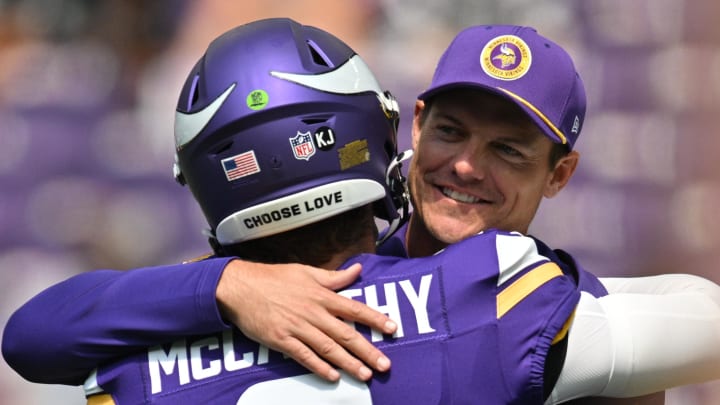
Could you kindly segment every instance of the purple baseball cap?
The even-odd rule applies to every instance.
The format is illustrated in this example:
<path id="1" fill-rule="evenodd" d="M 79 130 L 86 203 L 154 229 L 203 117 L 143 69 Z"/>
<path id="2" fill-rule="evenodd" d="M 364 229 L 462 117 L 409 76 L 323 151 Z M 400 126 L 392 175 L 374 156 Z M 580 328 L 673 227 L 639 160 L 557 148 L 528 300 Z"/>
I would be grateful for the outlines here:
<path id="1" fill-rule="evenodd" d="M 480 25 L 465 29 L 456 36 L 439 61 L 429 88 L 417 97 L 424 101 L 443 91 L 460 88 L 475 88 L 484 89 L 507 98 L 520 106 L 553 142 L 565 144 L 572 150 L 582 128 L 586 109 L 586 97 L 583 83 L 569 54 L 556 43 L 538 34 L 535 28 L 505 25 Z"/>

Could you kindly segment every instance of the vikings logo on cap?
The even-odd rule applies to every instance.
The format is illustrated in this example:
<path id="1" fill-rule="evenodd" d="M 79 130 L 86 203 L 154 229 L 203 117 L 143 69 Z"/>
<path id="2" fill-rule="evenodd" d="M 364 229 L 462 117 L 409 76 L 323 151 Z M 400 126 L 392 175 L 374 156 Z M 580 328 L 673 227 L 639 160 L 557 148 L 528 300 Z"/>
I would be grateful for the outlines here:
<path id="1" fill-rule="evenodd" d="M 480 56 L 480 63 L 485 73 L 494 78 L 507 81 L 519 79 L 526 74 L 530 67 L 532 61 L 532 57 L 530 49 L 526 43 L 519 37 L 512 35 L 502 35 L 491 40 L 484 46 Z"/>

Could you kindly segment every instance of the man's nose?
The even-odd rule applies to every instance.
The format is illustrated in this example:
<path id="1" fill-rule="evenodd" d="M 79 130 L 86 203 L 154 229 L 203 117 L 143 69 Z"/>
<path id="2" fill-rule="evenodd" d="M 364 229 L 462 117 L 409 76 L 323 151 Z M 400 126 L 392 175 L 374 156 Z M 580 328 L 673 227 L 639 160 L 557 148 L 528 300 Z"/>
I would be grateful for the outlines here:
<path id="1" fill-rule="evenodd" d="M 475 146 L 469 146 L 461 150 L 463 151 L 454 157 L 453 164 L 453 172 L 462 179 L 467 180 L 480 180 L 485 177 L 489 160 L 489 156 L 483 148 Z"/>

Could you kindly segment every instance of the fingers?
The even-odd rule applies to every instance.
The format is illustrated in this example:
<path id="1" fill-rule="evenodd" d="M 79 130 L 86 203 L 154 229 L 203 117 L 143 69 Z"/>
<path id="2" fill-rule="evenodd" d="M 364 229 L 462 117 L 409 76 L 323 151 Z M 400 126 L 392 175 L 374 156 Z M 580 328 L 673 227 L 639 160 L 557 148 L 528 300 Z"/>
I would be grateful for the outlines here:
<path id="1" fill-rule="evenodd" d="M 320 304 L 323 310 L 311 316 L 314 326 L 321 334 L 310 334 L 299 336 L 300 340 L 309 344 L 320 357 L 336 365 L 350 374 L 361 380 L 369 379 L 373 373 L 365 365 L 369 366 L 378 371 L 383 372 L 389 370 L 391 362 L 383 353 L 354 328 L 336 317 L 349 321 L 366 325 L 385 334 L 393 334 L 397 329 L 397 325 L 387 316 L 358 301 L 328 291 L 327 295 L 321 294 Z M 326 287 L 337 289 L 351 283 L 359 276 L 361 269 L 360 264 L 355 264 L 344 270 L 332 272 L 325 271 L 318 275 L 318 282 Z"/>
<path id="2" fill-rule="evenodd" d="M 363 266 L 359 263 L 356 263 L 345 269 L 336 271 L 329 271 L 322 269 L 311 268 L 316 281 L 326 288 L 333 290 L 338 290 L 349 285 L 359 277 Z"/>
<path id="3" fill-rule="evenodd" d="M 368 326 L 373 329 L 380 331 L 385 334 L 393 334 L 397 329 L 397 324 L 386 315 L 372 308 L 361 302 L 340 295 L 336 295 L 324 303 L 327 310 L 345 320 L 359 323 Z"/>
<path id="4" fill-rule="evenodd" d="M 296 360 L 317 374 L 332 381 L 337 371 L 328 364 L 328 362 L 337 366 L 349 374 L 362 381 L 369 380 L 373 374 L 372 370 L 366 366 L 364 362 L 374 366 L 381 365 L 380 371 L 386 371 L 390 365 L 390 361 L 360 334 L 343 322 L 333 318 L 337 324 L 328 329 L 339 330 L 342 336 L 333 334 L 327 335 L 317 328 L 303 328 L 297 336 L 298 344 L 302 345 L 299 341 L 309 344 L 309 349 L 301 347 L 295 347 L 298 356 Z M 349 353 L 346 348 L 355 348 L 359 359 Z M 358 353 L 365 351 L 360 357 Z"/>
<path id="5" fill-rule="evenodd" d="M 339 372 L 332 366 L 321 359 L 318 355 L 299 340 L 294 338 L 288 338 L 282 345 L 285 349 L 282 351 L 306 368 L 315 374 L 331 382 L 337 381 L 340 377 Z"/>
<path id="6" fill-rule="evenodd" d="M 270 265 L 247 264 L 236 268 L 228 267 L 221 277 L 216 292 L 216 297 L 221 313 L 250 338 L 278 351 L 284 352 L 314 373 L 327 380 L 336 381 L 340 375 L 331 363 L 358 379 L 364 381 L 372 377 L 372 369 L 382 372 L 390 369 L 390 360 L 353 327 L 343 320 L 362 324 L 386 334 L 393 334 L 398 326 L 386 316 L 358 301 L 340 295 L 334 291 L 350 284 L 360 276 L 361 266 L 357 264 L 341 271 L 329 271 L 301 265 L 282 265 L 271 270 Z"/>
<path id="7" fill-rule="evenodd" d="M 337 317 L 339 313 L 348 318 L 366 320 L 378 317 L 383 328 L 377 328 L 387 334 L 393 333 L 398 326 L 384 315 L 354 300 L 327 291 L 317 295 L 318 301 L 307 305 L 296 303 L 295 309 L 299 309 L 292 321 L 283 323 L 286 329 L 275 336 L 273 346 L 286 353 L 311 371 L 328 380 L 334 381 L 337 371 L 330 364 L 334 365 L 360 380 L 365 381 L 371 378 L 373 374 L 372 368 L 380 372 L 388 371 L 392 363 L 384 354 L 353 327 Z"/>
<path id="8" fill-rule="evenodd" d="M 296 324 L 292 329 L 270 333 L 270 338 L 265 344 L 272 349 L 286 354 L 315 374 L 329 381 L 337 381 L 341 375 L 332 364 L 342 369 L 349 374 L 362 381 L 368 381 L 374 373 L 364 363 L 349 353 L 331 337 L 313 325 L 307 324 Z M 329 317 L 338 324 L 333 327 L 343 330 L 349 340 L 358 339 L 364 341 L 365 339 L 342 321 Z M 383 359 L 380 363 L 385 371 L 390 367 L 389 360 Z M 376 359 L 374 363 L 378 362 L 377 358 L 384 357 L 380 351 L 375 349 L 376 353 L 372 354 Z"/>
<path id="9" fill-rule="evenodd" d="M 324 303 L 325 307 L 335 315 L 347 320 L 363 324 L 371 328 L 382 332 L 385 334 L 391 334 L 396 331 L 397 325 L 386 315 L 375 310 L 362 303 L 349 298 L 337 296 L 328 296 L 328 302 Z M 344 287 L 355 281 L 360 274 L 361 270 L 361 264 L 355 263 L 346 269 L 333 272 L 321 270 L 319 274 L 315 274 L 317 281 L 322 285 L 330 289 L 336 290 Z"/>
<path id="10" fill-rule="evenodd" d="M 371 377 L 371 372 L 365 365 L 381 372 L 389 370 L 391 363 L 387 357 L 364 336 L 352 326 L 337 317 L 367 325 L 386 334 L 393 334 L 398 326 L 385 315 L 371 308 L 360 302 L 335 294 L 329 294 L 322 302 L 322 310 L 316 313 L 310 314 L 309 318 L 320 335 L 310 334 L 300 336 L 301 340 L 308 343 L 317 354 L 324 359 L 331 362 L 357 378 L 364 380 Z"/>
<path id="11" fill-rule="evenodd" d="M 335 318 L 331 318 L 331 325 L 320 325 L 320 328 L 325 331 L 331 339 L 324 348 L 320 348 L 320 354 L 344 370 L 364 380 L 363 376 L 368 374 L 362 367 L 366 364 L 376 370 L 382 372 L 389 370 L 391 363 L 389 359 L 376 347 L 354 328 Z"/>

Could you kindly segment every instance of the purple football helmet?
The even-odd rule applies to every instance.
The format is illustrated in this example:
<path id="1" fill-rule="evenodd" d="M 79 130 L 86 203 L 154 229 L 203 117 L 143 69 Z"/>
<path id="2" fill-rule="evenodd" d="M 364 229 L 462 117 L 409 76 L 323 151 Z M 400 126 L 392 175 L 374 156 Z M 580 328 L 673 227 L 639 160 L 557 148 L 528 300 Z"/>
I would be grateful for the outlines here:
<path id="1" fill-rule="evenodd" d="M 399 114 L 397 103 L 389 92 L 383 91 L 365 63 L 348 45 L 327 32 L 285 18 L 256 21 L 233 29 L 214 40 L 191 71 L 180 94 L 175 121 L 176 160 L 175 176 L 183 184 L 187 184 L 207 218 L 212 236 L 221 245 L 228 245 L 293 229 L 372 202 L 377 216 L 391 222 L 391 228 L 405 218 L 407 210 L 407 194 L 397 155 L 396 133 Z"/>

